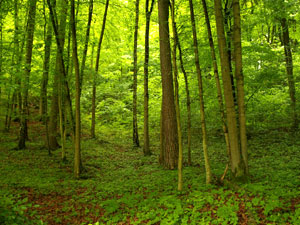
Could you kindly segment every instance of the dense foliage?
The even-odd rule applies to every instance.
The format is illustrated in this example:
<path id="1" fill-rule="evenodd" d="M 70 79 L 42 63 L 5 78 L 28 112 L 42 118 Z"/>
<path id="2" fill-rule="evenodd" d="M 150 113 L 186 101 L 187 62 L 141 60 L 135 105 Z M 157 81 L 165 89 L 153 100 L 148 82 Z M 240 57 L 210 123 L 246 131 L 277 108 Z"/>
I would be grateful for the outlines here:
<path id="1" fill-rule="evenodd" d="M 222 49 L 228 56 L 234 104 L 231 108 L 237 123 L 238 153 L 242 163 L 243 179 L 235 180 L 237 173 L 232 166 L 232 156 L 224 137 L 224 131 L 229 127 L 226 86 L 222 86 L 224 109 L 218 102 L 214 63 L 211 51 L 202 1 L 183 0 L 179 1 L 151 0 L 0 0 L 0 224 L 243 224 L 299 224 L 300 218 L 299 167 L 300 161 L 299 146 L 300 53 L 299 49 L 300 29 L 300 6 L 298 0 L 206 0 L 221 86 L 225 83 Z M 173 149 L 180 148 L 180 133 L 182 133 L 183 152 L 182 191 L 177 191 L 177 172 L 162 162 L 163 149 L 169 148 L 165 140 L 173 136 Z M 178 71 L 178 88 L 179 104 L 172 122 L 180 123 L 179 130 L 164 128 L 172 116 L 166 118 L 165 111 L 177 106 L 176 74 L 171 74 L 166 82 L 164 54 L 172 60 L 174 56 L 174 45 L 177 61 L 169 61 L 172 72 Z M 243 151 L 240 93 L 241 88 L 245 93 L 242 105 L 245 109 L 246 121 L 249 175 L 246 171 Z M 145 153 L 144 142 L 145 124 L 145 77 L 148 77 L 149 105 L 149 152 Z M 144 70 L 145 66 L 147 15 L 150 20 L 148 76 Z M 225 44 L 222 48 L 216 3 L 221 3 Z M 169 42 L 161 39 L 167 23 L 170 30 L 170 53 L 162 51 L 162 44 Z M 238 57 L 236 51 L 238 44 L 242 44 L 242 79 L 236 76 Z M 236 39 L 237 3 L 240 7 L 241 37 Z M 195 28 L 191 22 L 191 4 L 194 9 Z M 209 159 L 212 178 L 208 181 L 208 162 L 205 157 Z M 164 3 L 164 13 L 170 11 L 167 21 L 162 21 Z M 194 49 L 198 49 L 200 69 L 194 63 L 198 56 Z M 190 106 L 187 96 L 186 82 L 189 86 Z M 167 96 L 162 86 L 171 87 Z M 174 99 L 171 107 L 165 99 Z M 177 151 L 172 166 L 177 165 Z M 199 72 L 203 87 L 199 88 Z M 187 159 L 191 148 L 191 161 Z M 221 117 L 220 112 L 224 111 L 225 119 Z M 188 119 L 191 115 L 191 128 Z M 176 39 L 174 25 L 178 35 Z M 237 82 L 243 80 L 242 85 Z"/>

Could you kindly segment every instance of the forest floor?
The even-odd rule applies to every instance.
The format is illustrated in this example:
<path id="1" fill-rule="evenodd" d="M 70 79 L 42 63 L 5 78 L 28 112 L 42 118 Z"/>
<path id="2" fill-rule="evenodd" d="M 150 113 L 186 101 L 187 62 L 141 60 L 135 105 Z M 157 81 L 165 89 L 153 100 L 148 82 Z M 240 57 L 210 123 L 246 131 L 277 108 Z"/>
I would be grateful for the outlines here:
<path id="1" fill-rule="evenodd" d="M 26 150 L 12 150 L 17 145 L 17 125 L 14 124 L 10 133 L 0 132 L 0 224 L 143 224 L 266 224 L 300 224 L 300 137 L 296 138 L 289 132 L 282 130 L 275 130 L 257 133 L 249 141 L 249 164 L 251 176 L 248 183 L 233 185 L 229 183 L 223 186 L 205 185 L 205 173 L 201 147 L 200 138 L 194 136 L 193 153 L 193 166 L 184 167 L 183 177 L 184 181 L 183 192 L 177 192 L 177 171 L 164 170 L 158 164 L 158 144 L 152 148 L 154 154 L 149 157 L 144 157 L 141 148 L 131 148 L 131 136 L 112 132 L 98 135 L 98 139 L 90 139 L 87 135 L 83 135 L 82 148 L 82 160 L 85 170 L 81 180 L 73 179 L 73 153 L 70 140 L 68 141 L 67 162 L 62 163 L 60 149 L 54 151 L 52 156 L 49 156 L 44 146 L 43 128 L 40 123 L 29 123 L 29 139 Z M 222 176 L 226 163 L 226 158 L 223 138 L 219 136 L 210 138 L 210 154 L 212 171 L 218 177 Z"/>

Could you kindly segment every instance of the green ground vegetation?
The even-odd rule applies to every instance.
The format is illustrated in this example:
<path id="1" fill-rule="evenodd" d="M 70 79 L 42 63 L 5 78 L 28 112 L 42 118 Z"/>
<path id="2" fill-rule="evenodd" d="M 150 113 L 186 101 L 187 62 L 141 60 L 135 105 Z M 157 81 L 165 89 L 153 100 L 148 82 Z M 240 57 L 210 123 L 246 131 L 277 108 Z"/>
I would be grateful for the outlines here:
<path id="1" fill-rule="evenodd" d="M 99 139 L 90 139 L 87 135 L 83 140 L 82 146 L 84 150 L 83 161 L 86 170 L 79 181 L 73 178 L 73 161 L 61 162 L 59 150 L 55 151 L 52 156 L 48 156 L 40 130 L 44 128 L 38 123 L 33 123 L 30 135 L 31 140 L 28 144 L 28 149 L 21 151 L 12 150 L 16 144 L 14 132 L 10 134 L 1 133 L 0 162 L 1 175 L 0 186 L 1 199 L 0 204 L 0 222 L 6 224 L 300 224 L 299 155 L 300 141 L 288 132 L 284 130 L 274 130 L 262 132 L 253 136 L 249 141 L 249 166 L 251 170 L 250 182 L 244 183 L 226 183 L 222 185 L 205 185 L 205 173 L 200 142 L 194 142 L 192 155 L 194 164 L 184 168 L 184 187 L 182 192 L 177 192 L 177 171 L 164 170 L 158 164 L 158 143 L 152 156 L 148 157 L 143 156 L 141 149 L 137 148 L 132 149 L 130 136 L 127 132 L 120 133 L 108 132 Z M 220 177 L 226 164 L 226 156 L 224 150 L 224 142 L 222 138 L 216 137 L 211 140 L 210 152 L 213 174 Z M 72 159 L 73 150 L 69 140 L 68 145 L 68 158 Z"/>

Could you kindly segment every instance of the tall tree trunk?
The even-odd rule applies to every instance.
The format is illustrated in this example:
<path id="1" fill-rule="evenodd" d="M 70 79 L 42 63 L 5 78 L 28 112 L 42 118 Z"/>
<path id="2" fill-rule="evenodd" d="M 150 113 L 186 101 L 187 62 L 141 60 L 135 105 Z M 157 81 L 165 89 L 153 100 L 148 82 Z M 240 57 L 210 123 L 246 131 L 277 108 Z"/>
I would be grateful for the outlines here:
<path id="1" fill-rule="evenodd" d="M 174 98 L 174 91 L 172 74 L 171 51 L 170 47 L 169 30 L 169 25 L 168 21 L 169 17 L 169 0 L 159 0 L 158 3 L 159 28 L 160 46 L 160 59 L 162 79 L 162 120 L 163 140 L 162 139 L 163 147 L 163 158 L 161 162 L 164 167 L 170 169 L 174 169 L 177 167 L 178 159 L 178 135 L 177 126 L 175 105 Z"/>
<path id="2" fill-rule="evenodd" d="M 209 42 L 210 46 L 211 54 L 213 65 L 215 79 L 216 83 L 217 91 L 217 95 L 220 111 L 222 121 L 222 125 L 225 139 L 228 157 L 230 158 L 230 147 L 229 143 L 228 130 L 225 116 L 223 100 L 222 93 L 221 85 L 220 84 L 218 68 L 217 62 L 214 45 L 211 29 L 208 12 L 207 9 L 206 1 L 202 0 L 202 1 L 204 12 L 207 28 Z"/>
<path id="3" fill-rule="evenodd" d="M 44 55 L 43 70 L 43 75 L 41 85 L 40 104 L 40 109 L 39 111 L 40 115 L 44 121 L 47 101 L 47 92 L 48 80 L 50 64 L 50 57 L 52 41 L 52 31 L 53 33 L 51 21 L 49 15 L 49 20 L 47 24 L 46 34 L 45 41 Z"/>
<path id="4" fill-rule="evenodd" d="M 138 70 L 137 65 L 137 45 L 138 33 L 139 13 L 139 0 L 136 0 L 136 16 L 135 23 L 134 42 L 134 54 L 133 52 L 134 59 L 134 63 L 133 86 L 133 146 L 135 147 L 139 147 L 138 127 L 137 118 L 137 74 Z"/>
<path id="5" fill-rule="evenodd" d="M 89 39 L 90 35 L 90 31 L 92 18 L 93 12 L 93 0 L 90 0 L 89 5 L 89 11 L 88 22 L 86 30 L 86 37 L 84 47 L 82 60 L 80 72 L 80 94 L 81 94 L 83 83 L 83 77 L 85 66 L 86 59 L 87 55 Z"/>
<path id="6" fill-rule="evenodd" d="M 2 26 L 3 28 L 2 15 L 2 5 L 0 2 L 0 77 L 2 77 L 2 65 L 3 51 L 2 53 L 3 45 L 3 33 Z M 1 98 L 2 91 L 0 86 L 0 88 L 0 100 Z"/>
<path id="7" fill-rule="evenodd" d="M 22 112 L 22 103 L 21 84 L 20 76 L 21 70 L 22 58 L 25 40 L 25 36 L 24 34 L 21 40 L 20 36 L 19 17 L 19 2 L 18 0 L 14 0 L 14 24 L 15 28 L 14 37 L 14 44 L 15 56 L 14 65 L 16 69 L 15 73 L 17 74 L 15 81 L 18 88 L 19 89 L 15 90 L 17 100 L 18 110 L 18 118 L 20 121 L 20 119 Z M 24 27 L 27 22 L 28 18 L 27 18 L 24 24 Z M 21 41 L 21 46 L 20 44 Z"/>
<path id="8" fill-rule="evenodd" d="M 105 28 L 107 15 L 109 4 L 109 0 L 106 0 L 105 10 L 103 18 L 101 34 L 100 35 L 97 51 L 97 55 L 96 62 L 94 78 L 93 84 L 92 101 L 92 118 L 91 137 L 94 138 L 95 138 L 95 119 L 96 101 L 96 82 L 97 76 L 99 69 L 99 65 L 101 48 L 104 35 Z"/>
<path id="9" fill-rule="evenodd" d="M 230 75 L 230 69 L 228 57 L 228 53 L 226 50 L 226 42 L 224 28 L 224 21 L 222 13 L 222 7 L 221 0 L 214 0 L 217 31 L 219 48 L 221 61 L 221 65 L 223 82 L 225 103 L 226 108 L 228 129 L 230 147 L 231 167 L 231 171 L 234 177 L 238 178 L 244 176 L 244 172 L 243 163 L 241 159 L 241 155 L 239 147 L 238 131 L 237 127 L 237 123 L 235 110 L 234 99 L 232 93 L 232 85 Z"/>
<path id="10" fill-rule="evenodd" d="M 20 62 L 18 62 L 19 58 L 19 29 L 19 25 L 18 20 L 19 22 L 18 13 L 18 0 L 14 0 L 14 28 L 15 26 L 14 33 L 14 39 L 13 37 L 14 43 L 14 48 L 12 58 L 12 68 L 15 68 L 14 72 L 17 76 L 15 77 L 18 77 L 19 70 L 19 66 Z M 11 94 L 9 89 L 7 103 L 7 108 L 5 122 L 4 131 L 9 133 L 11 121 L 11 116 L 13 112 L 14 101 L 16 100 L 16 94 L 21 91 L 19 90 L 14 90 L 11 99 L 10 96 Z M 3 33 L 2 26 L 3 28 L 2 19 L 2 15 L 0 15 L 1 17 L 0 25 L 1 33 L 1 43 L 0 50 L 1 54 L 0 63 L 0 75 L 1 77 L 2 67 L 2 49 Z M 12 79 L 13 75 L 11 73 L 11 78 L 10 82 L 12 85 Z M 16 78 L 16 81 L 19 81 L 19 78 Z M 17 85 L 19 85 L 19 82 L 16 82 Z"/>
<path id="11" fill-rule="evenodd" d="M 210 166 L 208 155 L 207 133 L 206 129 L 205 114 L 204 106 L 203 89 L 202 78 L 199 60 L 198 46 L 197 35 L 196 29 L 194 12 L 193 5 L 193 1 L 189 0 L 190 6 L 191 21 L 192 25 L 193 33 L 194 46 L 195 62 L 197 72 L 198 84 L 199 92 L 200 106 L 201 122 L 202 134 L 203 148 L 205 164 L 206 174 L 206 183 L 211 183 L 212 176 Z"/>
<path id="12" fill-rule="evenodd" d="M 232 65 L 232 27 L 231 23 L 232 13 L 232 2 L 231 0 L 227 0 L 225 1 L 224 12 L 224 25 L 226 33 L 227 38 L 226 39 L 226 44 L 227 48 L 229 65 L 230 71 L 230 75 L 232 87 L 232 93 L 234 100 L 235 105 L 237 104 L 236 91 L 234 80 Z"/>
<path id="13" fill-rule="evenodd" d="M 233 8 L 234 24 L 233 37 L 234 47 L 235 69 L 235 74 L 237 90 L 237 98 L 239 118 L 239 129 L 240 139 L 242 158 L 244 163 L 246 176 L 248 174 L 248 158 L 247 147 L 246 124 L 246 118 L 244 94 L 244 80 L 242 68 L 242 57 L 241 34 L 241 28 L 240 9 L 240 5 L 239 0 L 233 0 Z"/>
<path id="14" fill-rule="evenodd" d="M 187 117 L 188 115 L 187 122 L 187 130 L 188 148 L 188 165 L 190 166 L 192 165 L 191 152 L 191 106 L 191 102 L 189 90 L 189 86 L 188 79 L 186 71 L 184 67 L 183 60 L 182 51 L 178 35 L 177 31 L 177 27 L 174 28 L 175 32 L 175 38 L 176 40 L 179 53 L 180 66 L 183 74 L 184 75 L 185 83 L 186 96 L 187 106 Z"/>
<path id="15" fill-rule="evenodd" d="M 174 44 L 173 42 L 173 74 L 175 90 L 175 100 L 176 118 L 177 122 L 178 140 L 179 151 L 178 158 L 178 191 L 182 191 L 183 181 L 182 173 L 183 161 L 183 149 L 182 138 L 181 125 L 180 116 L 179 95 L 179 90 L 178 77 L 177 56 L 177 36 L 176 31 L 177 31 L 175 19 L 175 0 L 172 0 L 171 7 L 172 27 Z"/>
<path id="16" fill-rule="evenodd" d="M 72 34 L 72 41 L 73 57 L 75 72 L 76 82 L 75 87 L 76 85 L 75 104 L 75 115 L 76 113 L 75 119 L 76 123 L 75 136 L 75 149 L 74 168 L 74 173 L 76 178 L 79 178 L 80 174 L 81 154 L 80 141 L 81 137 L 80 112 L 80 77 L 79 64 L 77 50 L 76 28 L 75 21 L 75 7 L 74 0 L 71 0 L 71 14 Z"/>
<path id="17" fill-rule="evenodd" d="M 149 129 L 149 106 L 148 108 L 149 102 L 148 79 L 149 69 L 148 71 L 149 63 L 149 40 L 150 24 L 150 20 L 153 9 L 154 4 L 154 0 L 152 0 L 150 10 L 149 9 L 149 0 L 146 0 L 146 21 L 145 42 L 145 51 L 144 72 L 144 146 L 143 151 L 145 156 L 151 154 L 150 148 Z"/>
<path id="18" fill-rule="evenodd" d="M 23 149 L 27 146 L 25 144 L 27 133 L 27 123 L 28 101 L 29 77 L 30 76 L 31 66 L 32 56 L 32 52 L 34 33 L 35 24 L 36 8 L 36 4 L 37 0 L 31 0 L 29 3 L 28 25 L 27 29 L 26 42 L 26 50 L 25 63 L 23 85 L 23 91 L 22 106 L 21 123 L 19 139 L 18 147 L 19 149 Z"/>
<path id="19" fill-rule="evenodd" d="M 299 125 L 298 114 L 297 116 L 296 105 L 296 97 L 295 82 L 293 74 L 293 63 L 291 47 L 288 24 L 286 17 L 281 19 L 282 35 L 282 43 L 284 47 L 285 58 L 286 64 L 286 69 L 288 81 L 290 100 L 291 98 L 291 106 L 293 113 L 292 117 L 293 119 L 293 129 L 297 129 Z"/>
<path id="20" fill-rule="evenodd" d="M 57 121 L 59 113 L 59 104 L 58 100 L 59 88 L 59 81 L 62 79 L 59 77 L 65 77 L 62 71 L 62 67 L 65 67 L 62 64 L 64 60 L 63 59 L 63 51 L 65 40 L 66 21 L 67 17 L 68 5 L 67 0 L 61 0 L 60 24 L 59 25 L 57 29 L 59 41 L 60 42 L 61 50 L 57 49 L 56 60 L 56 65 L 54 77 L 53 86 L 52 99 L 50 112 L 49 131 L 49 145 L 51 150 L 56 150 L 59 146 L 57 140 Z M 55 14 L 54 17 L 56 18 Z"/>

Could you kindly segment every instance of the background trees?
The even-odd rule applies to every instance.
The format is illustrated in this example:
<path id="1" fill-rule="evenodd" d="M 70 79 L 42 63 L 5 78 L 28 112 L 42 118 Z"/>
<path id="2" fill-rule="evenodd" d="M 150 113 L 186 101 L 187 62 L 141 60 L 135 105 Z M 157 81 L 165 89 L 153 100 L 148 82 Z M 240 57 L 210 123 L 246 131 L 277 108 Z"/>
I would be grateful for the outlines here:
<path id="1" fill-rule="evenodd" d="M 75 1 L 74 24 L 71 23 L 71 2 L 65 0 L 37 2 L 36 7 L 35 33 L 32 43 L 32 56 L 29 50 L 32 28 L 31 5 L 34 1 L 1 1 L 0 25 L 1 29 L 0 47 L 1 102 L 5 102 L 5 130 L 9 130 L 11 121 L 21 125 L 20 148 L 25 148 L 24 141 L 27 137 L 25 121 L 37 121 L 34 109 L 39 108 L 41 118 L 44 122 L 43 133 L 47 131 L 46 145 L 51 151 L 65 145 L 66 136 L 70 135 L 75 140 L 76 110 L 81 110 L 81 121 L 83 131 L 90 129 L 93 138 L 108 134 L 113 135 L 121 134 L 134 139 L 135 146 L 142 145 L 144 155 L 157 154 L 158 142 L 160 134 L 162 138 L 161 164 L 170 169 L 177 168 L 178 152 L 178 132 L 177 128 L 174 92 L 175 87 L 172 72 L 177 72 L 175 65 L 180 65 L 178 72 L 178 104 L 183 142 L 183 160 L 192 166 L 192 158 L 198 150 L 192 143 L 202 142 L 208 177 L 212 176 L 209 171 L 209 140 L 223 128 L 225 135 L 225 145 L 221 148 L 230 155 L 226 161 L 230 162 L 232 175 L 239 177 L 248 174 L 247 145 L 247 138 L 259 130 L 281 127 L 292 128 L 297 132 L 298 124 L 298 71 L 299 7 L 294 1 L 286 2 L 279 0 L 274 5 L 267 1 L 262 1 L 257 3 L 233 1 L 179 1 L 172 4 L 174 24 L 169 27 L 169 2 L 161 0 L 157 11 L 154 1 L 136 1 L 106 0 L 105 5 L 92 1 Z M 80 109 L 76 104 L 76 70 L 79 69 Z M 75 52 L 71 49 L 76 35 L 79 65 L 73 59 Z M 194 18 L 190 24 L 190 4 L 193 4 Z M 97 54 L 93 54 L 93 43 L 98 43 Z M 28 86 L 29 109 L 25 106 Z M 218 78 L 218 71 L 222 71 L 222 80 Z M 30 71 L 30 80 L 28 75 L 24 76 L 24 71 Z M 173 46 L 173 66 L 170 45 Z M 134 132 L 129 135 L 133 123 Z M 144 121 L 143 126 L 135 121 Z M 212 79 L 212 74 L 216 77 L 216 82 Z M 200 96 L 200 106 L 196 101 Z M 135 76 L 132 84 L 132 72 Z M 74 25 L 77 29 L 72 33 Z M 134 92 L 133 99 L 130 90 Z M 138 138 L 138 132 L 143 134 Z M 58 133 L 62 138 L 58 139 Z"/>
<path id="2" fill-rule="evenodd" d="M 0 225 L 15 209 L 32 219 L 42 219 L 50 224 L 95 223 L 158 223 L 188 223 L 247 224 L 296 224 L 299 220 L 298 170 L 299 166 L 299 87 L 299 5 L 297 0 L 284 1 L 192 0 L 173 1 L 165 0 L 87 0 L 44 0 L 0 0 L 0 217 Z M 60 212 L 53 218 L 53 208 Z M 243 182 L 232 183 L 241 177 Z M 9 218 L 17 218 L 15 214 Z"/>

